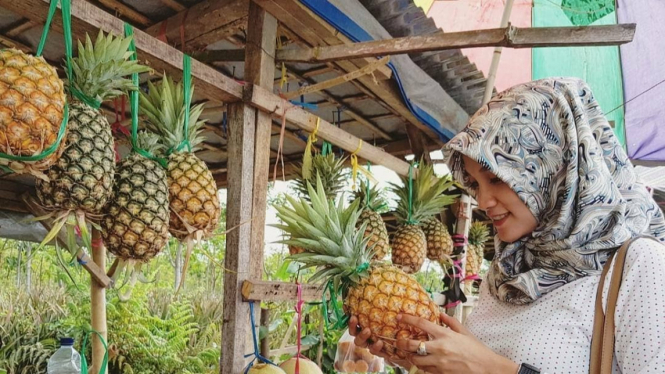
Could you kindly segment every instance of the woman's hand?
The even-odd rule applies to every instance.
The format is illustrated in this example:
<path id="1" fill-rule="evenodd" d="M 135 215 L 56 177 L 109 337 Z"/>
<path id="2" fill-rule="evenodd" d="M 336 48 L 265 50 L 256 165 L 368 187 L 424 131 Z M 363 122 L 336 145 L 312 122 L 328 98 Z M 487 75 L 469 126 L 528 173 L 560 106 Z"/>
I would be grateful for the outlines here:
<path id="1" fill-rule="evenodd" d="M 425 319 L 408 315 L 398 315 L 398 321 L 418 328 L 428 333 L 434 339 L 424 343 L 428 355 L 422 356 L 415 354 L 421 341 L 399 339 L 396 344 L 398 349 L 409 353 L 408 360 L 420 369 L 432 374 L 457 373 L 496 373 L 516 374 L 519 365 L 495 353 L 476 338 L 454 318 L 442 313 L 441 318 L 441 323 L 449 328 L 437 325 Z"/>
<path id="2" fill-rule="evenodd" d="M 348 323 L 350 335 L 355 336 L 354 345 L 363 348 L 368 348 L 373 355 L 384 358 L 385 361 L 393 366 L 397 365 L 407 369 L 411 368 L 412 364 L 406 360 L 389 359 L 387 355 L 382 352 L 383 345 L 383 341 L 374 342 L 373 344 L 369 344 L 368 340 L 371 336 L 371 331 L 368 327 L 360 331 L 358 328 L 358 320 L 356 316 L 351 316 Z"/>

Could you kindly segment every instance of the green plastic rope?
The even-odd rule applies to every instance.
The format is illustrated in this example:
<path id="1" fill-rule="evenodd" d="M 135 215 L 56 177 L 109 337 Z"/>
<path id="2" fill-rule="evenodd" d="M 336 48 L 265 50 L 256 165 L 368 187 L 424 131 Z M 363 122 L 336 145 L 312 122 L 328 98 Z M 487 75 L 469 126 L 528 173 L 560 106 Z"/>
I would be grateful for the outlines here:
<path id="1" fill-rule="evenodd" d="M 366 178 L 367 179 L 366 192 L 366 206 L 369 207 L 370 205 L 370 180 L 368 175 Z M 367 164 L 367 168 L 368 172 L 371 172 L 371 162 L 368 161 Z"/>
<path id="2" fill-rule="evenodd" d="M 332 144 L 326 141 L 324 141 L 322 146 L 321 153 L 323 156 L 327 156 L 328 154 L 332 153 Z"/>
<path id="3" fill-rule="evenodd" d="M 336 322 L 331 328 L 337 330 L 346 328 L 349 318 L 338 306 L 338 295 L 333 285 L 333 281 L 331 278 L 325 286 L 322 298 L 322 313 L 326 328 L 330 328 L 330 318 L 327 305 L 330 301 L 332 304 L 332 308 L 335 315 Z M 369 269 L 371 263 L 365 262 L 356 267 L 354 271 L 355 274 L 359 274 Z M 330 295 L 330 299 L 326 301 L 326 289 Z"/>
<path id="4" fill-rule="evenodd" d="M 165 159 L 154 156 L 149 152 L 139 147 L 138 142 L 138 123 L 139 101 L 139 94 L 138 90 L 139 84 L 139 78 L 138 73 L 132 73 L 132 82 L 137 89 L 132 91 L 130 95 L 131 123 L 132 123 L 131 140 L 133 151 L 147 158 L 157 162 L 166 169 L 169 165 Z M 137 60 L 137 55 L 135 43 L 133 36 L 133 27 L 127 23 L 124 24 L 125 37 L 132 37 L 129 48 L 132 53 L 130 60 L 134 61 Z"/>
<path id="5" fill-rule="evenodd" d="M 102 103 L 99 101 L 91 97 L 86 95 L 72 85 L 70 85 L 69 88 L 70 94 L 88 106 L 94 109 L 98 109 L 100 108 Z"/>
<path id="6" fill-rule="evenodd" d="M 36 55 L 37 57 L 42 56 L 44 47 L 47 40 L 48 34 L 50 29 L 50 25 L 54 16 L 59 0 L 52 0 L 50 4 L 49 11 L 45 23 L 40 41 L 37 50 Z"/>
<path id="7" fill-rule="evenodd" d="M 185 107 L 184 126 L 184 139 L 181 143 L 177 148 L 176 151 L 180 151 L 185 145 L 190 153 L 192 149 L 189 139 L 189 119 L 191 100 L 191 59 L 189 55 L 183 53 L 183 82 Z"/>
<path id="8" fill-rule="evenodd" d="M 86 333 L 84 340 L 82 344 L 81 359 L 81 373 L 89 373 L 87 360 L 85 354 L 89 337 L 93 333 L 97 335 L 104 346 L 105 352 L 99 374 L 104 374 L 108 365 L 108 348 L 107 343 L 103 337 L 100 333 L 94 330 L 91 330 Z"/>

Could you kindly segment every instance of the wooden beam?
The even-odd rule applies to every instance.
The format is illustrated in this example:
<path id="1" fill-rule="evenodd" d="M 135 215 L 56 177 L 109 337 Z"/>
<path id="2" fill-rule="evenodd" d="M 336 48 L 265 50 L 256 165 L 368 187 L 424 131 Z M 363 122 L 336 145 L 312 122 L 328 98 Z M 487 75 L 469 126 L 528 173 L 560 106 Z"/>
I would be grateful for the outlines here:
<path id="1" fill-rule="evenodd" d="M 427 138 L 424 133 L 417 128 L 411 125 L 407 124 L 405 126 L 410 145 L 411 150 L 412 150 L 416 160 L 424 159 L 427 163 L 431 163 L 430 153 L 427 147 Z"/>
<path id="2" fill-rule="evenodd" d="M 241 283 L 248 279 L 261 279 L 263 274 L 263 255 L 269 166 L 272 117 L 267 113 L 261 112 L 247 103 L 233 103 L 228 106 L 229 128 L 228 153 L 228 191 L 227 226 L 238 227 L 227 234 L 227 246 L 225 259 L 224 286 L 224 322 L 222 328 L 222 347 L 220 373 L 241 373 L 246 363 L 244 356 L 247 347 L 249 305 L 242 302 L 240 295 Z M 250 2 L 248 15 L 250 25 L 247 37 L 244 80 L 257 89 L 262 87 L 272 95 L 275 65 L 274 58 L 276 40 L 277 20 L 254 3 Z"/>
<path id="3" fill-rule="evenodd" d="M 283 96 L 289 99 L 310 93 L 314 93 L 340 85 L 364 76 L 373 72 L 381 66 L 383 66 L 387 64 L 390 58 L 388 55 L 384 57 L 356 70 L 340 76 L 321 82 L 300 88 L 299 90 L 285 93 Z"/>
<path id="4" fill-rule="evenodd" d="M 278 282 L 249 280 L 245 280 L 242 285 L 242 296 L 244 301 L 268 301 L 272 302 L 285 301 L 292 301 L 298 298 L 297 285 L 293 283 Z M 323 289 L 323 285 L 302 284 L 302 299 L 306 302 L 321 300 Z"/>
<path id="5" fill-rule="evenodd" d="M 321 67 L 308 70 L 302 73 L 302 76 L 306 78 L 312 77 L 335 71 L 334 69 L 329 66 L 325 65 Z"/>
<path id="6" fill-rule="evenodd" d="M 19 23 L 13 24 L 10 28 L 2 33 L 9 38 L 14 38 L 24 32 L 32 28 L 37 26 L 37 23 L 30 20 L 21 20 Z"/>
<path id="7" fill-rule="evenodd" d="M 183 11 L 187 9 L 184 5 L 175 0 L 158 0 L 167 7 L 177 12 Z"/>
<path id="8" fill-rule="evenodd" d="M 148 17 L 137 11 L 133 8 L 117 0 L 97 0 L 102 4 L 108 8 L 113 10 L 133 23 L 139 26 L 144 27 L 151 25 L 153 23 Z"/>
<path id="9" fill-rule="evenodd" d="M 195 50 L 201 50 L 213 43 L 222 39 L 216 34 L 210 34 L 215 30 L 224 28 L 233 22 L 247 16 L 249 0 L 206 0 L 184 10 L 162 22 L 149 27 L 144 31 L 148 34 L 155 37 L 160 35 L 164 28 L 164 34 L 171 45 L 181 48 L 181 24 L 184 28 L 184 32 L 186 47 L 186 51 Z M 206 34 L 208 37 L 201 37 Z M 237 26 L 235 32 L 237 32 Z"/>
<path id="10" fill-rule="evenodd" d="M 134 29 L 134 36 L 139 58 L 142 62 L 146 62 L 154 69 L 159 72 L 165 72 L 177 79 L 182 76 L 182 64 L 183 56 L 181 52 L 155 39 L 144 32 Z M 85 32 L 95 36 L 99 28 L 117 35 L 124 35 L 124 22 L 103 11 L 84 0 L 71 0 L 71 8 L 74 38 L 84 39 Z M 198 94 L 220 101 L 229 102 L 238 101 L 242 96 L 242 85 L 212 68 L 195 60 L 191 60 L 193 82 L 196 86 Z M 39 23 L 43 24 L 48 13 L 49 0 L 0 0 L 1 7 Z M 52 24 L 52 31 L 63 33 L 61 18 L 56 16 Z"/>
<path id="11" fill-rule="evenodd" d="M 245 61 L 245 49 L 232 49 L 230 50 L 207 50 L 205 51 L 192 53 L 192 57 L 200 61 L 205 62 L 236 62 Z"/>
<path id="12" fill-rule="evenodd" d="M 357 151 L 361 145 L 357 155 L 360 157 L 393 170 L 401 175 L 408 175 L 409 164 L 386 153 L 382 150 L 321 119 L 319 125 L 318 136 L 332 143 L 349 152 Z M 304 110 L 273 94 L 269 90 L 256 86 L 247 86 L 245 92 L 245 96 L 244 100 L 253 104 L 258 108 L 279 117 L 286 109 L 288 121 L 293 124 L 306 131 L 310 132 L 315 129 L 318 117 Z"/>
<path id="13" fill-rule="evenodd" d="M 198 36 L 187 41 L 186 51 L 191 51 L 204 48 L 214 42 L 226 39 L 238 46 L 244 46 L 245 43 L 234 35 L 238 33 L 247 26 L 247 17 L 242 17 L 223 26 Z"/>
<path id="14" fill-rule="evenodd" d="M 495 46 L 513 48 L 580 46 L 596 46 L 619 45 L 632 41 L 635 33 L 635 24 L 565 27 L 519 28 L 512 26 L 504 28 L 435 34 L 423 36 L 414 36 L 357 43 L 346 45 L 320 46 L 308 49 L 288 49 L 278 51 L 276 59 L 282 62 L 324 62 L 348 59 L 356 59 L 360 57 L 372 57 L 453 49 Z"/>

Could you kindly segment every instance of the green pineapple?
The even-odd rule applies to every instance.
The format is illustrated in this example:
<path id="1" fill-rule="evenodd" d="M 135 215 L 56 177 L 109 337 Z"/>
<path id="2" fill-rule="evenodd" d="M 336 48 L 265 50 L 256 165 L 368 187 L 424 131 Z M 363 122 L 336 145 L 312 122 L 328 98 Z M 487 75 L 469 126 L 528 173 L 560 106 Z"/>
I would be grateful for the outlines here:
<path id="1" fill-rule="evenodd" d="M 465 272 L 465 276 L 478 275 L 480 272 L 484 256 L 484 246 L 490 236 L 489 228 L 486 224 L 478 221 L 474 221 L 469 229 L 469 235 L 466 255 Z M 470 294 L 473 290 L 472 286 L 472 282 L 467 282 L 465 286 L 465 292 Z"/>
<path id="2" fill-rule="evenodd" d="M 374 252 L 374 259 L 381 260 L 388 254 L 390 249 L 389 244 L 389 238 L 385 223 L 383 220 L 379 211 L 386 207 L 386 203 L 376 186 L 368 188 L 369 181 L 361 180 L 359 189 L 354 194 L 354 199 L 358 201 L 360 206 L 363 209 L 358 222 L 358 227 L 366 223 L 365 233 L 365 237 L 369 237 L 368 247 Z"/>

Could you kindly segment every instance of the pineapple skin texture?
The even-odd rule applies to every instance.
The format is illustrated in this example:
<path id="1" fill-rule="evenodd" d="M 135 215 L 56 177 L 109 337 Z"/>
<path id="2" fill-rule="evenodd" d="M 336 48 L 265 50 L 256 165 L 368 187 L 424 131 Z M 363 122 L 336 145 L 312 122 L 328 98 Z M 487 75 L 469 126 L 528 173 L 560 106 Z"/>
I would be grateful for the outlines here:
<path id="1" fill-rule="evenodd" d="M 366 209 L 360 214 L 358 227 L 367 221 L 367 224 L 364 235 L 365 238 L 369 237 L 368 247 L 375 251 L 373 258 L 376 260 L 382 260 L 388 253 L 390 248 L 389 245 L 389 236 L 384 222 L 380 214 L 372 210 Z"/>
<path id="2" fill-rule="evenodd" d="M 216 183 L 206 164 L 192 153 L 186 152 L 180 152 L 169 155 L 167 176 L 168 180 L 170 205 L 170 217 L 169 230 L 172 235 L 180 240 L 184 240 L 189 234 L 183 220 L 189 225 L 196 229 L 204 232 L 204 237 L 210 237 L 218 225 L 221 212 Z"/>
<path id="3" fill-rule="evenodd" d="M 408 274 L 412 274 L 418 272 L 421 268 L 425 259 L 427 251 L 427 244 L 425 235 L 419 226 L 415 225 L 403 225 L 398 228 L 393 237 L 392 250 L 392 263 L 400 268 Z"/>
<path id="4" fill-rule="evenodd" d="M 426 236 L 427 244 L 427 258 L 434 261 L 440 260 L 447 256 L 451 255 L 453 250 L 453 241 L 446 227 L 440 221 L 435 218 L 430 218 L 425 220 L 421 221 L 421 228 Z"/>
<path id="5" fill-rule="evenodd" d="M 426 332 L 411 326 L 397 322 L 397 314 L 408 314 L 423 318 L 439 325 L 439 308 L 422 287 L 413 277 L 393 266 L 383 266 L 371 269 L 368 277 L 363 278 L 360 282 L 350 288 L 344 302 L 345 311 L 349 314 L 357 317 L 361 328 L 369 328 L 372 332 L 371 341 L 383 340 L 384 344 L 383 350 L 392 357 L 405 358 L 404 353 L 395 349 L 395 339 L 410 339 L 428 341 L 429 337 Z"/>
<path id="6" fill-rule="evenodd" d="M 58 77 L 57 71 L 42 58 L 26 54 L 18 50 L 9 48 L 0 51 L 0 152 L 13 155 L 28 156 L 39 154 L 55 143 L 64 115 L 64 108 L 66 101 L 63 82 Z M 64 149 L 64 142 L 61 143 L 57 150 L 50 155 L 40 160 L 32 162 L 13 161 L 1 159 L 2 163 L 7 165 L 18 173 L 34 170 L 42 171 L 54 164 Z"/>
<path id="7" fill-rule="evenodd" d="M 106 117 L 97 110 L 77 101 L 70 103 L 70 115 L 64 153 L 46 173 L 50 183 L 37 178 L 36 183 L 37 196 L 46 208 L 74 210 L 79 209 L 91 214 L 100 214 L 110 197 L 112 192 L 114 173 L 116 164 L 115 160 L 114 143 L 110 126 Z"/>
<path id="8" fill-rule="evenodd" d="M 166 172 L 157 162 L 136 154 L 132 154 L 119 163 L 117 168 L 112 199 L 105 209 L 104 217 L 101 222 L 103 238 L 108 250 L 122 259 L 132 259 L 145 262 L 158 254 L 165 245 L 168 239 L 169 214 L 168 191 Z"/>

